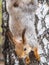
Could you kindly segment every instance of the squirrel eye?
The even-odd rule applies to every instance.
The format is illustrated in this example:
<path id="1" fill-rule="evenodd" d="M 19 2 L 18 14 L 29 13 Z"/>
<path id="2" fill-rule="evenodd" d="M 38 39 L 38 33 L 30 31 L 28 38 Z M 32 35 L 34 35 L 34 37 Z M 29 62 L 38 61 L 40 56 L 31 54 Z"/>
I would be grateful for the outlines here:
<path id="1" fill-rule="evenodd" d="M 18 4 L 14 3 L 14 7 L 18 7 Z"/>
<path id="2" fill-rule="evenodd" d="M 26 51 L 26 48 L 24 48 L 24 51 Z"/>

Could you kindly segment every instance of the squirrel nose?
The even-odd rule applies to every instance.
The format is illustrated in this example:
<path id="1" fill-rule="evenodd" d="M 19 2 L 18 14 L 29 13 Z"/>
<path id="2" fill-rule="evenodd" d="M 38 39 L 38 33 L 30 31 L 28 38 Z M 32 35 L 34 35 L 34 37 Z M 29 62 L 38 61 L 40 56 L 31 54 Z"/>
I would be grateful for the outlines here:
<path id="1" fill-rule="evenodd" d="M 32 50 L 29 54 L 30 58 L 31 57 L 35 54 L 34 53 Z"/>
<path id="2" fill-rule="evenodd" d="M 34 51 L 31 51 L 29 54 L 30 60 L 36 59 L 35 58 Z"/>

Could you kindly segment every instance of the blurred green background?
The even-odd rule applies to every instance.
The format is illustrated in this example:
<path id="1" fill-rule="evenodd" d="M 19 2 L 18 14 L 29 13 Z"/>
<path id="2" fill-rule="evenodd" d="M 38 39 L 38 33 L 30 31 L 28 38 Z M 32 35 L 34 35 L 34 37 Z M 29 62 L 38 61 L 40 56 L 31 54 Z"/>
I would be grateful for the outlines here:
<path id="1" fill-rule="evenodd" d="M 1 29 L 2 21 L 2 0 L 0 0 L 0 46 L 2 43 L 2 27 Z"/>

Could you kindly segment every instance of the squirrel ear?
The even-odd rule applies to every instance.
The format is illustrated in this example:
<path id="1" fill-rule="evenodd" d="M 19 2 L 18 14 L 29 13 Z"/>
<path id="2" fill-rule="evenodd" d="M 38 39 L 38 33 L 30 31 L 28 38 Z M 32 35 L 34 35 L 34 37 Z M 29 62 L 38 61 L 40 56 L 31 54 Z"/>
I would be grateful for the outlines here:
<path id="1" fill-rule="evenodd" d="M 25 28 L 22 33 L 22 40 L 23 44 L 27 44 L 25 43 L 26 41 L 25 34 L 26 30 Z"/>

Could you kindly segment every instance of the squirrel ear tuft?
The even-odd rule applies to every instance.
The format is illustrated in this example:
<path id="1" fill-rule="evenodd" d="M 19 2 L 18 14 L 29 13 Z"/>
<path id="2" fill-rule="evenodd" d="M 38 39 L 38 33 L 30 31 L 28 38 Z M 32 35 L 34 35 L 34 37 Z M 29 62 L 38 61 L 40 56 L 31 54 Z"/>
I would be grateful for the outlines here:
<path id="1" fill-rule="evenodd" d="M 25 35 L 26 29 L 27 28 L 25 28 L 22 33 L 22 41 L 24 45 L 26 41 Z"/>

